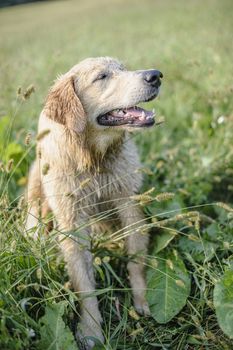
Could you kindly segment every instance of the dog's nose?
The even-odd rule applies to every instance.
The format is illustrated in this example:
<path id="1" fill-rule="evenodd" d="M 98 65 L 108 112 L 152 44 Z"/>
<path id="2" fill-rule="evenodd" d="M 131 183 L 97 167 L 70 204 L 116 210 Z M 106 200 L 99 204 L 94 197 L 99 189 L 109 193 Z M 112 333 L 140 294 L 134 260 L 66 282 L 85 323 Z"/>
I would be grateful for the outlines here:
<path id="1" fill-rule="evenodd" d="M 163 74 L 160 71 L 156 70 L 148 70 L 143 72 L 143 78 L 146 83 L 154 87 L 158 87 L 157 88 L 161 85 L 161 80 L 159 79 L 163 78 Z"/>

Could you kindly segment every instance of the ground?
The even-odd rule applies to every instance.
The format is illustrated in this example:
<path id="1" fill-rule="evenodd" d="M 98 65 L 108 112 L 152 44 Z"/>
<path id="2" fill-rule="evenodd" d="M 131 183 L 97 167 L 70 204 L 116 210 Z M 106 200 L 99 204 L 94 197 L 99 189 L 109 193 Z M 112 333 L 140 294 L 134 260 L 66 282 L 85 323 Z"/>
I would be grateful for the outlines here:
<path id="1" fill-rule="evenodd" d="M 21 199 L 30 164 L 35 154 L 37 120 L 49 87 L 55 78 L 85 57 L 96 56 L 113 56 L 124 62 L 129 69 L 157 68 L 163 72 L 164 78 L 160 96 L 156 101 L 150 102 L 150 107 L 156 109 L 158 120 L 164 118 L 164 123 L 135 137 L 144 167 L 143 171 L 145 178 L 143 191 L 149 191 L 140 200 L 145 209 L 151 229 L 150 251 L 147 257 L 148 296 L 153 316 L 148 318 L 139 317 L 132 307 L 131 294 L 125 272 L 126 258 L 119 254 L 119 245 L 115 242 L 113 251 L 99 246 L 94 248 L 96 277 L 98 282 L 97 291 L 104 320 L 103 326 L 106 339 L 106 349 L 175 349 L 232 349 L 232 317 L 229 312 L 233 305 L 232 238 L 233 217 L 232 213 L 233 167 L 233 66 L 232 53 L 233 9 L 231 0 L 184 1 L 88 0 L 83 1 L 50 1 L 1 9 L 0 14 L 0 63 L 1 94 L 0 99 L 0 177 L 1 195 L 0 230 L 1 234 L 0 337 L 0 349 L 73 349 L 74 343 L 72 332 L 75 328 L 78 318 L 74 305 L 79 298 L 67 286 L 68 277 L 62 260 L 57 251 L 54 232 L 46 241 L 43 237 L 36 242 L 22 238 L 25 209 Z M 170 304 L 164 304 L 164 295 Z"/>

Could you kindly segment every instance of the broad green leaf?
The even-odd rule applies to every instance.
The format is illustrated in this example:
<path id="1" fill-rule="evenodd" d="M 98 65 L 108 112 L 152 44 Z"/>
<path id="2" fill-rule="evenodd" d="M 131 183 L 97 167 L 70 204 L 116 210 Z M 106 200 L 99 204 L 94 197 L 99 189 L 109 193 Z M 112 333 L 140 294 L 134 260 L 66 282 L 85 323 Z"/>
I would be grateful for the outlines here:
<path id="1" fill-rule="evenodd" d="M 185 237 L 181 237 L 179 240 L 178 245 L 180 250 L 186 253 L 190 253 L 194 259 L 198 262 L 203 262 L 203 261 L 207 262 L 211 260 L 214 256 L 216 250 L 218 246 L 217 243 L 211 242 L 202 238 L 201 241 L 194 241 L 187 236 Z"/>
<path id="2" fill-rule="evenodd" d="M 77 350 L 77 345 L 75 341 L 72 333 L 69 328 L 65 324 L 62 318 L 65 308 L 67 305 L 67 301 L 61 301 L 60 303 L 54 304 L 49 305 L 46 307 L 45 314 L 40 320 L 40 333 L 41 339 L 39 343 L 39 349 L 44 350 L 62 350 L 66 349 L 73 350 Z"/>
<path id="3" fill-rule="evenodd" d="M 147 294 L 147 298 L 152 316 L 158 323 L 164 324 L 171 320 L 185 305 L 190 292 L 190 278 L 182 259 L 175 253 L 160 253 L 157 257 L 158 266 L 149 268 L 147 272 L 147 286 L 148 290 Z"/>
<path id="4" fill-rule="evenodd" d="M 175 231 L 170 231 L 164 230 L 160 233 L 156 234 L 155 241 L 155 248 L 154 253 L 157 253 L 164 249 L 173 239 L 176 235 Z"/>
<path id="5" fill-rule="evenodd" d="M 224 333 L 233 339 L 233 269 L 227 270 L 221 278 L 219 282 L 215 285 L 214 292 L 214 304 L 216 311 L 217 319 L 220 326 Z"/>
<path id="6" fill-rule="evenodd" d="M 16 161 L 19 161 L 22 156 L 24 152 L 24 151 L 21 145 L 17 143 L 13 142 L 12 142 L 8 144 L 5 151 L 5 156 L 6 160 L 8 160 L 12 158 Z"/>

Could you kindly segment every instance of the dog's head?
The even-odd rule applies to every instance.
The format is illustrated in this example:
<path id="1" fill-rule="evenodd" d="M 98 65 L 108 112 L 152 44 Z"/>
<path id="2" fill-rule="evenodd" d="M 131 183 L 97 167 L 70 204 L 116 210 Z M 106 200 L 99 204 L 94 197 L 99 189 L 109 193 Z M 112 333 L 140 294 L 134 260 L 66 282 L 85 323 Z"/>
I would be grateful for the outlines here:
<path id="1" fill-rule="evenodd" d="M 129 71 L 120 63 L 116 60 L 108 57 L 101 57 L 86 59 L 74 67 L 67 73 L 59 78 L 50 91 L 45 106 L 46 115 L 55 121 L 62 124 L 78 133 L 83 132 L 88 125 L 97 129 L 132 130 L 149 127 L 154 124 L 154 113 L 137 106 L 138 103 L 150 101 L 158 95 L 161 82 L 163 76 L 161 72 L 153 69 L 149 70 Z"/>

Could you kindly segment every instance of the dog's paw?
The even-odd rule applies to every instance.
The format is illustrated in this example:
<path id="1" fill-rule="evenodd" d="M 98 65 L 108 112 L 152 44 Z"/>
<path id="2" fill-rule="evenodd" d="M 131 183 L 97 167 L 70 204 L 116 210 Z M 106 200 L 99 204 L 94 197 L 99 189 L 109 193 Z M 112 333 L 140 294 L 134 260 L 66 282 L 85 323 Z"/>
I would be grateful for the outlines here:
<path id="1" fill-rule="evenodd" d="M 76 333 L 76 337 L 79 343 L 82 350 L 91 350 L 97 344 L 103 344 L 104 342 L 104 338 L 102 333 L 101 326 L 95 322 L 85 322 L 85 320 L 82 320 L 78 325 L 77 331 Z"/>
<path id="2" fill-rule="evenodd" d="M 143 316 L 149 316 L 151 315 L 148 303 L 145 298 L 137 297 L 135 297 L 134 300 L 134 305 L 135 309 L 138 313 L 139 314 Z"/>

